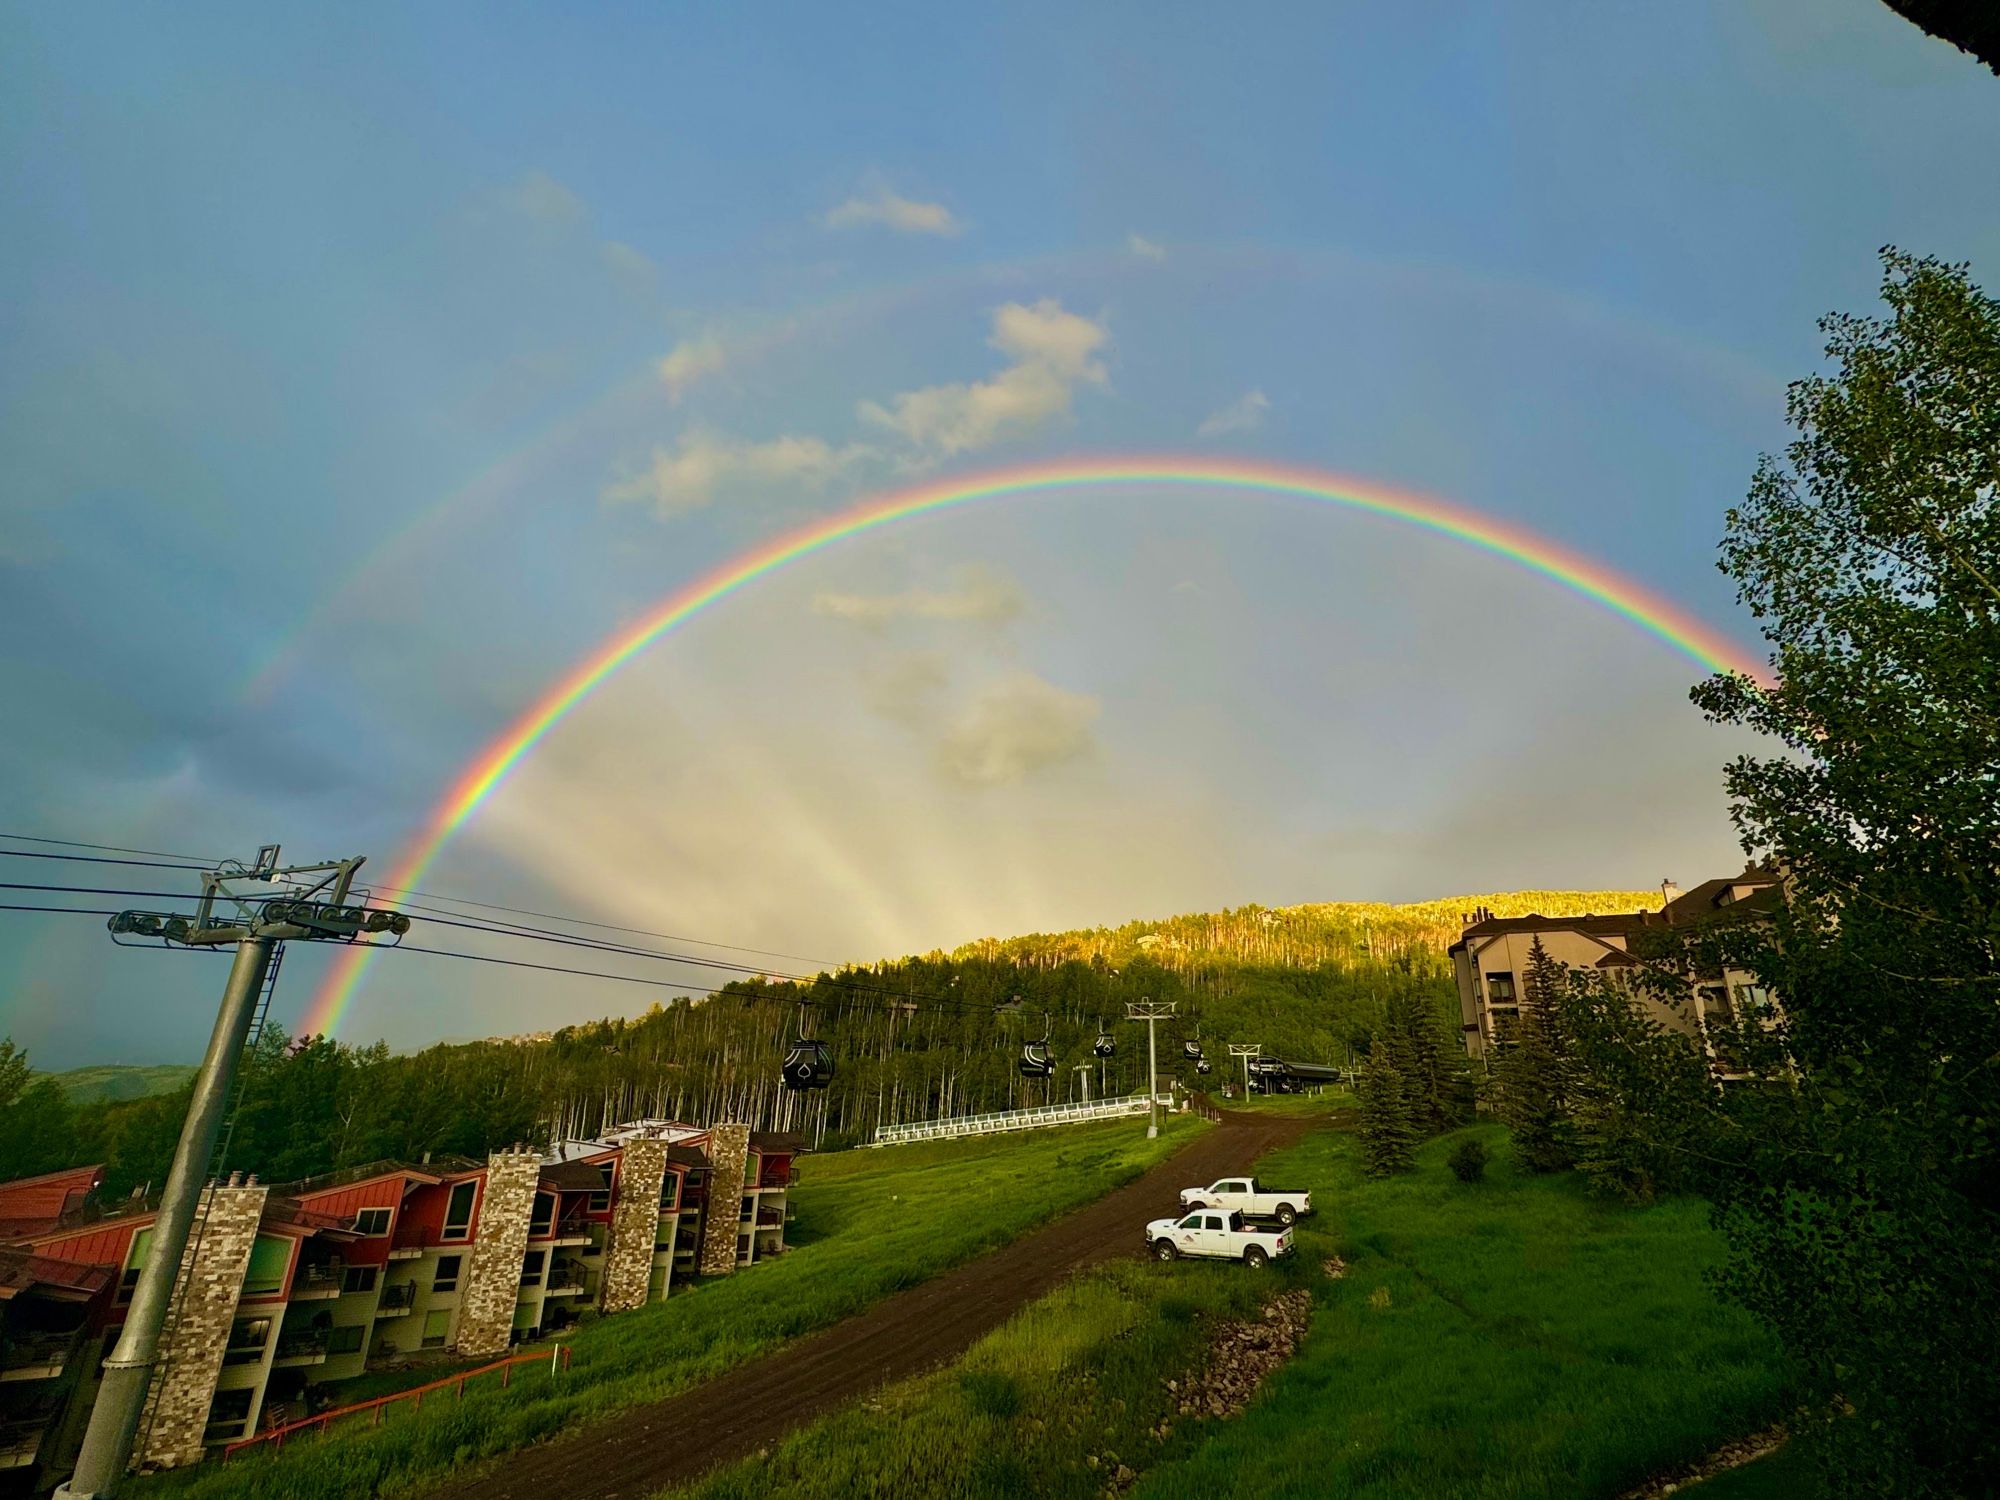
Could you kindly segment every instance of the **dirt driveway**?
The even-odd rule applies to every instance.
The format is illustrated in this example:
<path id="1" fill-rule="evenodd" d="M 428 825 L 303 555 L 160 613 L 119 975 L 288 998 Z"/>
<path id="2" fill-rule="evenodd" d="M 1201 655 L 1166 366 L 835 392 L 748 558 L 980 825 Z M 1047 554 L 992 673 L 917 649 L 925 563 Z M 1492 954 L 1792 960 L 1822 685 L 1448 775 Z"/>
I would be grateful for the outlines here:
<path id="1" fill-rule="evenodd" d="M 1142 1253 L 1140 1226 L 1177 1210 L 1179 1189 L 1248 1170 L 1261 1155 L 1296 1140 L 1311 1122 L 1309 1117 L 1224 1113 L 1221 1123 L 1133 1182 L 972 1262 L 876 1304 L 861 1314 L 772 1352 L 698 1387 L 510 1456 L 484 1476 L 436 1491 L 437 1500 L 550 1500 L 638 1500 L 772 1443 L 799 1426 L 881 1387 L 944 1365 L 1066 1276 L 1108 1259 Z"/>

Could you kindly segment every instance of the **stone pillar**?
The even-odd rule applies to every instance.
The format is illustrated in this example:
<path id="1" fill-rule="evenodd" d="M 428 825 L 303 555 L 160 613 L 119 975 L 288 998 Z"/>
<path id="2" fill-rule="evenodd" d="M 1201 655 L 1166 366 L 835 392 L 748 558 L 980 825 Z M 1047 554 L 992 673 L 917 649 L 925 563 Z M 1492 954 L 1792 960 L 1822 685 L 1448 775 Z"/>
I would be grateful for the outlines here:
<path id="1" fill-rule="evenodd" d="M 135 1462 L 142 1468 L 171 1468 L 200 1462 L 204 1455 L 203 1435 L 269 1189 L 254 1185 L 208 1187 L 183 1258 L 140 1426 Z"/>
<path id="2" fill-rule="evenodd" d="M 517 1304 L 534 1198 L 542 1164 L 538 1154 L 528 1150 L 506 1150 L 490 1155 L 477 1226 L 462 1293 L 454 1352 L 464 1357 L 499 1355 L 507 1349 Z"/>
<path id="3" fill-rule="evenodd" d="M 657 1242 L 661 1190 L 666 1169 L 668 1142 L 661 1140 L 632 1140 L 623 1146 L 617 1199 L 613 1211 L 602 1277 L 600 1308 L 607 1314 L 639 1308 L 648 1301 L 652 1263 Z"/>
<path id="4" fill-rule="evenodd" d="M 750 1129 L 749 1124 L 732 1123 L 713 1126 L 706 1150 L 710 1160 L 707 1200 L 698 1265 L 702 1275 L 728 1274 L 735 1269 L 740 1202 L 744 1185 Z"/>

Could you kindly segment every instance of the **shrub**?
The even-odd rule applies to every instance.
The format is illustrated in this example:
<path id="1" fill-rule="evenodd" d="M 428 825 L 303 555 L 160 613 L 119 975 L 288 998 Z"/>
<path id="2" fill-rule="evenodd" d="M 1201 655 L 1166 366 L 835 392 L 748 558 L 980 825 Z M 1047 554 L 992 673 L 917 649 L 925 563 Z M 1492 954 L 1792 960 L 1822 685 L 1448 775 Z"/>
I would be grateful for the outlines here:
<path id="1" fill-rule="evenodd" d="M 1469 1138 L 1455 1146 L 1448 1160 L 1451 1171 L 1461 1183 L 1471 1184 L 1483 1180 L 1488 1160 L 1488 1153 L 1483 1143 L 1477 1139 Z"/>

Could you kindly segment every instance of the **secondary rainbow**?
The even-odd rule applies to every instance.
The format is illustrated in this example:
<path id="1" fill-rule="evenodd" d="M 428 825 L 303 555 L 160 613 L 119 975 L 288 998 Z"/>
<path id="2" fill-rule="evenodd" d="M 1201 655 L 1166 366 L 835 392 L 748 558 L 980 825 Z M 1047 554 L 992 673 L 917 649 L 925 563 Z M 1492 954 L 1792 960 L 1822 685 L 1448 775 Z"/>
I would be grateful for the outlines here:
<path id="1" fill-rule="evenodd" d="M 404 848 L 383 885 L 387 897 L 418 885 L 436 856 L 545 736 L 641 651 L 688 620 L 778 569 L 847 539 L 908 519 L 983 502 L 1133 485 L 1224 488 L 1263 497 L 1324 503 L 1404 522 L 1515 562 L 1611 610 L 1709 670 L 1738 673 L 1768 685 L 1766 669 L 1729 638 L 1616 572 L 1520 527 L 1433 497 L 1328 471 L 1239 460 L 1165 455 L 1068 459 L 957 476 L 888 493 L 794 530 L 732 558 L 674 593 L 597 646 L 480 751 L 437 803 L 418 835 Z M 341 949 L 302 1021 L 303 1033 L 334 1032 L 366 972 L 370 954 L 361 946 Z"/>

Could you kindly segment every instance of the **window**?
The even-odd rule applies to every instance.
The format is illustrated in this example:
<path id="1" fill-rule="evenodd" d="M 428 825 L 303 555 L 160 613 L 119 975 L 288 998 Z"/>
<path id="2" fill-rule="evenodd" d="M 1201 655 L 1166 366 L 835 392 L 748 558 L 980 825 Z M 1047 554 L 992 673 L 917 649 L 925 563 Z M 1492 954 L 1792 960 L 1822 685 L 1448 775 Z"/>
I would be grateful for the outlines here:
<path id="1" fill-rule="evenodd" d="M 547 1193 L 537 1193 L 534 1199 L 529 1228 L 530 1236 L 548 1235 L 552 1230 L 555 1216 L 556 1200 L 555 1195 Z"/>
<path id="2" fill-rule="evenodd" d="M 1702 1002 L 1705 1018 L 1725 1023 L 1735 1019 L 1723 985 L 1703 985 L 1698 987 L 1698 993 Z"/>
<path id="3" fill-rule="evenodd" d="M 599 1163 L 599 1170 L 605 1185 L 604 1190 L 590 1193 L 587 1209 L 592 1213 L 600 1213 L 608 1211 L 610 1204 L 610 1189 L 613 1183 L 615 1168 L 612 1162 Z"/>
<path id="4" fill-rule="evenodd" d="M 1203 1216 L 1199 1213 L 1190 1215 L 1179 1224 L 1179 1228 L 1191 1230 L 1201 1228 Z"/>
<path id="5" fill-rule="evenodd" d="M 1516 1000 L 1514 981 L 1514 976 L 1511 972 L 1500 971 L 1491 973 L 1486 976 L 1487 997 L 1490 1004 L 1513 1004 Z"/>
<path id="6" fill-rule="evenodd" d="M 670 1212 L 676 1210 L 679 1204 L 681 1175 L 669 1170 L 663 1177 L 660 1198 L 660 1207 L 663 1212 Z"/>
<path id="7" fill-rule="evenodd" d="M 469 1179 L 452 1185 L 448 1199 L 441 1237 L 448 1240 L 462 1240 L 469 1237 L 472 1214 L 478 1187 L 477 1179 Z"/>
<path id="8" fill-rule="evenodd" d="M 525 1257 L 519 1283 L 523 1288 L 534 1287 L 541 1285 L 546 1258 L 546 1252 L 541 1250 L 530 1250 Z"/>
<path id="9" fill-rule="evenodd" d="M 439 1256 L 436 1266 L 432 1289 L 434 1293 L 452 1292 L 457 1290 L 463 1257 L 459 1255 Z"/>
<path id="10" fill-rule="evenodd" d="M 354 1227 L 356 1232 L 364 1236 L 375 1237 L 386 1235 L 390 1229 L 393 1212 L 389 1207 L 370 1207 L 359 1210 L 356 1215 Z"/>
<path id="11" fill-rule="evenodd" d="M 444 1345 L 448 1336 L 450 1315 L 446 1309 L 427 1313 L 422 1330 L 421 1348 L 438 1348 Z"/>
<path id="12" fill-rule="evenodd" d="M 293 1242 L 274 1236 L 259 1236 L 254 1243 L 240 1294 L 246 1297 L 273 1296 L 283 1290 L 292 1260 Z"/>
<path id="13" fill-rule="evenodd" d="M 1762 1016 L 1772 1013 L 1776 1008 L 1770 988 L 1760 984 L 1740 984 L 1735 987 L 1736 999 L 1744 1014 L 1751 1016 Z"/>
<path id="14" fill-rule="evenodd" d="M 122 1305 L 130 1302 L 142 1269 L 136 1265 L 124 1271 L 116 1298 L 116 1302 Z"/>
<path id="15" fill-rule="evenodd" d="M 224 1354 L 224 1363 L 234 1365 L 261 1362 L 272 1324 L 269 1318 L 237 1319 L 232 1326 Z"/>
<path id="16" fill-rule="evenodd" d="M 747 1222 L 754 1218 L 755 1206 L 754 1198 L 746 1196 L 741 1199 L 739 1214 L 739 1222 Z"/>
<path id="17" fill-rule="evenodd" d="M 251 1408 L 256 1393 L 253 1387 L 219 1391 L 213 1399 L 208 1415 L 205 1437 L 212 1440 L 240 1435 L 249 1420 Z"/>
<path id="18" fill-rule="evenodd" d="M 372 1266 L 348 1266 L 344 1272 L 342 1286 L 343 1295 L 372 1292 L 375 1288 L 379 1268 Z"/>
<path id="19" fill-rule="evenodd" d="M 361 1351 L 366 1330 L 364 1325 L 335 1326 L 329 1332 L 327 1351 L 330 1355 L 352 1354 Z"/>

